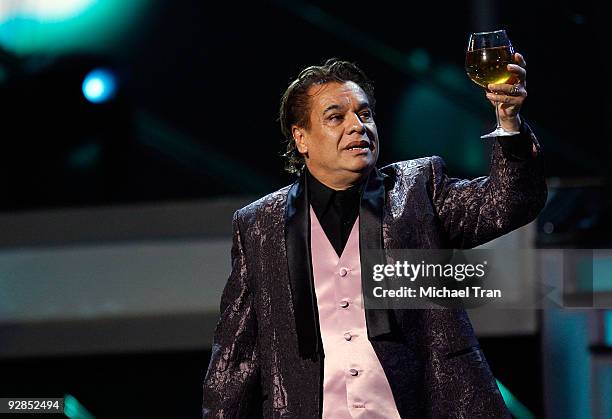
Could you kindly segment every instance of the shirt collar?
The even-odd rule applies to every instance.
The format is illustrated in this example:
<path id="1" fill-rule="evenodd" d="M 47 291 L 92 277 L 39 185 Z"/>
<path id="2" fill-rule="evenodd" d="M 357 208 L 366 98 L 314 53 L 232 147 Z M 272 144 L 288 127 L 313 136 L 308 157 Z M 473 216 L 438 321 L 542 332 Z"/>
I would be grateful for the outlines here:
<path id="1" fill-rule="evenodd" d="M 323 214 L 328 210 L 330 205 L 334 199 L 340 199 L 342 202 L 352 206 L 358 206 L 364 183 L 363 181 L 345 190 L 338 191 L 328 187 L 315 178 L 306 168 L 305 170 L 308 184 L 309 198 L 311 204 L 317 213 Z"/>

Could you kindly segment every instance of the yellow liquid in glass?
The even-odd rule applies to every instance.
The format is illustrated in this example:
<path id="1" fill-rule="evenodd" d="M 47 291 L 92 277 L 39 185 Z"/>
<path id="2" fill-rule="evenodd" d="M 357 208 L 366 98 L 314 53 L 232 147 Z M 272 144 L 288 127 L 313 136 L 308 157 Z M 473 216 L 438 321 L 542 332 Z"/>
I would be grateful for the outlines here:
<path id="1" fill-rule="evenodd" d="M 482 87 L 487 88 L 488 84 L 498 84 L 507 82 L 511 78 L 512 74 L 507 69 L 507 65 L 513 63 L 513 58 L 514 52 L 512 47 L 495 47 L 468 51 L 466 54 L 466 70 L 470 79 Z"/>

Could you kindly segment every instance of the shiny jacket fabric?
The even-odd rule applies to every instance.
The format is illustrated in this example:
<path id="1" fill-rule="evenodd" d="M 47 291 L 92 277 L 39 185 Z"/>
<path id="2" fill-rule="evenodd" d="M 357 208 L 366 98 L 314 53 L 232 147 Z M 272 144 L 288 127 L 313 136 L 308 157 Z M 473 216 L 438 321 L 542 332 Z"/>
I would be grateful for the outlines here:
<path id="1" fill-rule="evenodd" d="M 221 315 L 215 334 L 211 360 L 204 382 L 203 418 L 320 418 L 322 405 L 323 351 L 318 330 L 318 317 L 310 260 L 310 232 L 307 185 L 303 176 L 292 185 L 266 196 L 236 212 L 233 219 L 232 271 L 222 296 Z M 546 202 L 546 192 L 541 157 L 516 159 L 496 142 L 493 147 L 490 175 L 472 180 L 448 178 L 443 160 L 437 156 L 395 163 L 372 171 L 367 180 L 360 206 L 360 237 L 363 272 L 371 272 L 371 264 L 378 263 L 363 247 L 383 249 L 470 248 L 491 240 L 533 220 Z M 510 418 L 465 311 L 461 309 L 403 310 L 366 310 L 368 336 L 385 372 L 402 418 Z M 534 136 L 526 126 L 519 140 L 532 142 L 540 149 Z"/>

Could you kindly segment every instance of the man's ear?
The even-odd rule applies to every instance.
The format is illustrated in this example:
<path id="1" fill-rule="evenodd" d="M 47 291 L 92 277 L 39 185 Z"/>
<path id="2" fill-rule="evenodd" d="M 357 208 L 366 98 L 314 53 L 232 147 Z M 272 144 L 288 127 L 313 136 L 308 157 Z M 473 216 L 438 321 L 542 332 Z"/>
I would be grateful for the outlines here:
<path id="1" fill-rule="evenodd" d="M 305 134 L 304 130 L 303 129 L 299 127 L 294 125 L 293 127 L 292 125 L 292 136 L 298 150 L 300 154 L 305 154 L 308 152 L 308 148 L 306 143 Z"/>

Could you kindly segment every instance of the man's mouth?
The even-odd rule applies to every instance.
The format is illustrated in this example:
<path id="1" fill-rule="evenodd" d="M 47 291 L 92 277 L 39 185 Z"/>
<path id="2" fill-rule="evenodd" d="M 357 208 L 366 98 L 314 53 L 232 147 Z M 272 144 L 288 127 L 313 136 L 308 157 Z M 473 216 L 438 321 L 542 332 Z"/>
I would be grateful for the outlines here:
<path id="1" fill-rule="evenodd" d="M 345 148 L 346 150 L 351 151 L 361 151 L 368 150 L 372 148 L 372 144 L 370 142 L 363 140 L 359 141 L 354 141 L 348 144 Z"/>

